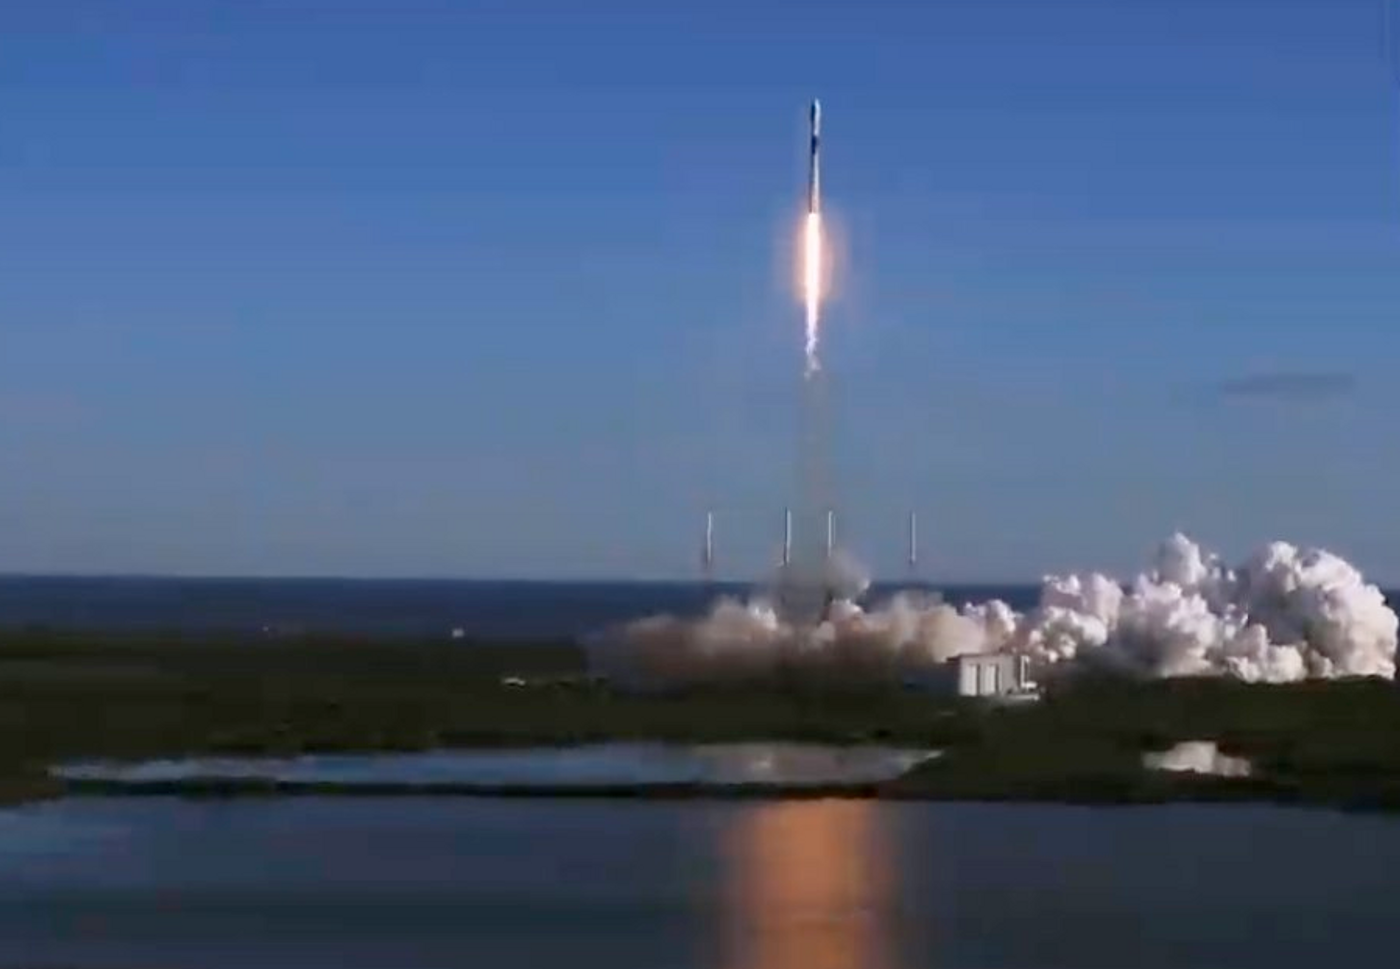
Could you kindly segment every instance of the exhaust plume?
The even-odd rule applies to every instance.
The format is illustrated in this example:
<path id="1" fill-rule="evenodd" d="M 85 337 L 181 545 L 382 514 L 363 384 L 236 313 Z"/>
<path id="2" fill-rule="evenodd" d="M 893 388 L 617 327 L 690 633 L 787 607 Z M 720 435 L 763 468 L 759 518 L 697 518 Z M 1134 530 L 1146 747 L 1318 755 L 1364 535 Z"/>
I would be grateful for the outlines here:
<path id="1" fill-rule="evenodd" d="M 1125 585 L 1098 573 L 1046 577 L 1036 607 L 1023 615 L 999 600 L 955 608 L 934 597 L 904 592 L 868 609 L 859 604 L 867 579 L 853 561 L 838 552 L 820 581 L 837 596 L 819 623 L 787 621 L 780 598 L 796 577 L 805 587 L 812 579 L 779 573 L 772 588 L 747 600 L 720 599 L 703 618 L 656 616 L 608 630 L 588 644 L 591 667 L 623 684 L 649 687 L 797 675 L 829 675 L 847 682 L 863 679 L 915 679 L 955 656 L 966 653 L 1007 652 L 1028 657 L 1034 676 L 1103 666 L 1140 677 L 1221 676 L 1252 682 L 1286 682 L 1314 678 L 1372 676 L 1393 679 L 1400 618 L 1354 566 L 1332 553 L 1274 541 L 1233 570 L 1180 533 L 1160 544 L 1150 568 Z"/>
<path id="2" fill-rule="evenodd" d="M 821 369 L 819 349 L 820 327 L 820 307 L 822 292 L 822 268 L 823 238 L 821 212 L 808 212 L 805 223 L 803 247 L 804 262 L 805 340 L 806 375 L 810 379 Z"/>

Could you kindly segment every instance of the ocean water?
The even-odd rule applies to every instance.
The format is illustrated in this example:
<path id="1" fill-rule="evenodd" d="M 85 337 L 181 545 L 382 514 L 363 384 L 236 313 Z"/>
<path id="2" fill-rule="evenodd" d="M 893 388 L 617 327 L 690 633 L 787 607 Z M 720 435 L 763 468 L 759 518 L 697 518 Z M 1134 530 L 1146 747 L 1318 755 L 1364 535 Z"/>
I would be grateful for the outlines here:
<path id="1" fill-rule="evenodd" d="M 655 613 L 700 614 L 720 595 L 747 596 L 752 587 L 728 584 L 612 582 L 425 581 L 272 579 L 70 578 L 0 576 L 0 629 L 33 626 L 74 629 L 179 631 L 187 633 L 252 632 L 334 632 L 381 636 L 445 636 L 458 627 L 471 636 L 517 638 L 578 636 L 593 633 L 610 625 Z M 950 602 L 977 601 L 998 596 L 1023 609 L 1036 601 L 1034 587 L 959 587 L 943 590 Z M 876 586 L 867 598 L 877 600 L 894 592 L 898 586 Z"/>
<path id="2" fill-rule="evenodd" d="M 227 969 L 419 969 L 576 967 L 580 969 L 1067 969 L 1193 967 L 1281 969 L 1389 964 L 1394 944 L 1396 871 L 1400 871 L 1400 819 L 1255 806 L 1098 809 L 1050 806 L 933 805 L 860 801 L 708 802 L 505 801 L 486 799 L 316 799 L 209 801 L 99 799 L 61 801 L 0 812 L 0 967 Z"/>

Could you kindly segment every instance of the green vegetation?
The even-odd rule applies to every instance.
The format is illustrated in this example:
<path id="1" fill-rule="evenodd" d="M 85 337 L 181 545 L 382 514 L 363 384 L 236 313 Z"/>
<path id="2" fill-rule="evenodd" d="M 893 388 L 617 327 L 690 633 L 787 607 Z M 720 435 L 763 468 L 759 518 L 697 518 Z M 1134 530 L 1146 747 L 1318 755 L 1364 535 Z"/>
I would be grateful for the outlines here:
<path id="1" fill-rule="evenodd" d="M 1314 683 L 1268 688 L 1214 680 L 1069 682 L 1036 704 L 997 708 L 889 688 L 839 689 L 806 682 L 643 696 L 624 694 L 587 678 L 582 652 L 570 643 L 375 642 L 317 638 L 191 641 L 159 636 L 122 637 L 31 632 L 0 634 L 0 801 L 61 794 L 68 787 L 46 777 L 49 764 L 80 759 L 392 750 L 647 739 L 695 742 L 776 739 L 845 743 L 873 742 L 943 748 L 947 753 L 879 791 L 891 797 L 1064 800 L 1129 802 L 1189 798 L 1262 798 L 1363 807 L 1400 808 L 1400 688 L 1381 682 Z M 1254 759 L 1259 775 L 1246 781 L 1172 776 L 1142 770 L 1141 753 L 1190 739 L 1218 739 L 1222 750 Z M 678 796 L 696 793 L 679 787 L 656 794 Z M 265 784 L 263 793 L 290 793 Z"/>
<path id="2" fill-rule="evenodd" d="M 1383 681 L 1310 682 L 1280 686 L 1253 686 L 1226 680 L 1189 679 L 1131 683 L 1114 680 L 1082 680 L 1067 684 L 1034 706 L 988 711 L 976 720 L 975 738 L 952 749 L 938 761 L 921 766 L 882 792 L 891 796 L 951 798 L 1060 800 L 1092 802 L 1148 802 L 1182 799 L 1265 799 L 1360 808 L 1400 808 L 1400 688 Z M 1252 759 L 1256 776 L 1240 780 L 1144 771 L 1141 753 L 1164 749 L 1185 740 L 1216 740 L 1222 752 Z"/>
<path id="3" fill-rule="evenodd" d="M 681 696 L 629 696 L 587 679 L 582 652 L 570 643 L 498 644 L 450 642 L 371 642 L 334 639 L 183 641 L 176 637 L 110 637 L 31 633 L 0 635 L 0 797 L 26 797 L 56 787 L 44 779 L 49 764 L 88 758 L 144 758 L 201 754 L 288 755 L 304 752 L 418 750 L 436 747 L 567 744 L 613 739 L 696 741 L 784 738 L 837 742 L 888 741 L 931 742 L 943 704 L 910 694 L 831 693 L 812 689 L 700 691 Z M 528 679 L 522 688 L 502 682 L 510 676 Z"/>

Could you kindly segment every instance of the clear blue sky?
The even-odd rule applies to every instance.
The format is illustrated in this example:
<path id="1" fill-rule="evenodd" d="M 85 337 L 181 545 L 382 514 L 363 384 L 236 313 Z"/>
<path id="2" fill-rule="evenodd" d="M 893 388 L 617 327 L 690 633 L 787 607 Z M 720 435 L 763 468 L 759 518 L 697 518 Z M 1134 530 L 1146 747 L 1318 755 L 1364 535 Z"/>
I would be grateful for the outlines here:
<path id="1" fill-rule="evenodd" d="M 15 0 L 0 10 L 0 570 L 246 574 L 665 577 L 694 574 L 702 508 L 717 507 L 723 569 L 751 576 L 772 552 L 792 485 L 801 324 L 789 259 L 802 192 L 805 101 L 818 94 L 826 104 L 825 185 L 842 257 L 826 331 L 837 400 L 837 467 L 846 537 L 879 571 L 898 574 L 905 510 L 920 510 L 928 573 L 942 579 L 1019 578 L 1066 566 L 1128 568 L 1167 530 L 1183 527 L 1234 556 L 1273 536 L 1334 546 L 1383 579 L 1400 579 L 1400 522 L 1393 499 L 1400 463 L 1400 98 L 1385 56 L 1382 0 L 881 0 L 837 3 L 472 0 Z"/>

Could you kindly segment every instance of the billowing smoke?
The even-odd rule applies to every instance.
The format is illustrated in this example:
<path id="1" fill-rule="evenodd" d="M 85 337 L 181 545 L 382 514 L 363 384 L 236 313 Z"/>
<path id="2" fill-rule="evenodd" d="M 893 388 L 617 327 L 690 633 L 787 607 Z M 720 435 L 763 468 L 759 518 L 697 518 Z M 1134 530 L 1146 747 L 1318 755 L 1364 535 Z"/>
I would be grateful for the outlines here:
<path id="1" fill-rule="evenodd" d="M 815 625 L 835 603 L 855 603 L 863 597 L 870 585 L 870 577 L 860 563 L 843 550 L 834 549 L 829 556 L 818 550 L 807 554 L 799 545 L 799 553 L 790 564 L 779 568 L 770 582 L 770 599 L 777 614 L 793 625 Z"/>
<path id="2" fill-rule="evenodd" d="M 1000 600 L 956 608 L 931 597 L 905 593 L 867 609 L 856 602 L 865 585 L 849 562 L 842 565 L 841 591 L 816 624 L 787 621 L 782 606 L 783 584 L 746 602 L 723 598 L 701 619 L 655 616 L 608 631 L 589 646 L 593 667 L 617 681 L 642 686 L 810 675 L 917 678 L 964 653 L 1009 652 L 1027 656 L 1038 673 L 1095 665 L 1149 677 L 1215 675 L 1262 683 L 1356 676 L 1394 677 L 1399 621 L 1379 590 L 1346 561 L 1326 551 L 1274 542 L 1261 550 L 1234 570 L 1179 533 L 1159 545 L 1152 567 L 1125 586 L 1102 574 L 1051 576 L 1043 582 L 1038 607 L 1022 615 Z"/>

